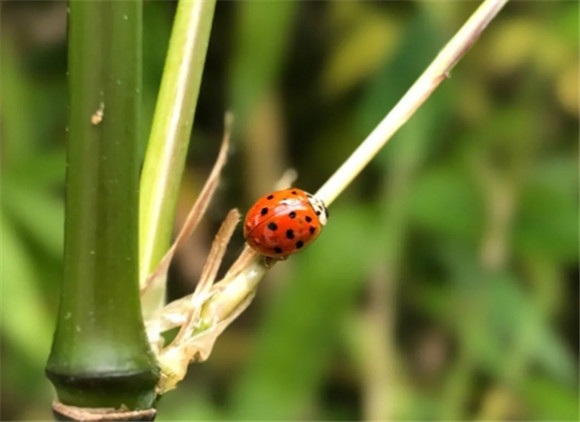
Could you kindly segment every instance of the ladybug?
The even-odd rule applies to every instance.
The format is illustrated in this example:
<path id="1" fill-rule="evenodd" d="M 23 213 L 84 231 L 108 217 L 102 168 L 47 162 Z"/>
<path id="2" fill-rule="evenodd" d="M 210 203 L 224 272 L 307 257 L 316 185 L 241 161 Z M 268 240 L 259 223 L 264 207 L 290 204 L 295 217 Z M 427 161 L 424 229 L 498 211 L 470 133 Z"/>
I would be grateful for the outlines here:
<path id="1" fill-rule="evenodd" d="M 323 201 L 300 189 L 290 188 L 271 193 L 261 198 L 251 207 L 246 216 L 244 224 L 244 237 L 246 241 L 255 251 L 267 257 L 282 260 L 305 247 L 318 237 L 322 227 L 327 223 L 328 211 Z"/>

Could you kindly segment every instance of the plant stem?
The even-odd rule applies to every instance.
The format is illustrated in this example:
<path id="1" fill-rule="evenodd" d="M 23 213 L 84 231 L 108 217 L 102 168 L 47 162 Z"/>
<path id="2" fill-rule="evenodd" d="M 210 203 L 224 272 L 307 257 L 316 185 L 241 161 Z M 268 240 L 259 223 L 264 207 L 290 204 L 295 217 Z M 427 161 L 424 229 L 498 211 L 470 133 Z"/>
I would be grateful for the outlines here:
<path id="1" fill-rule="evenodd" d="M 508 0 L 486 0 L 445 47 L 399 102 L 359 147 L 319 190 L 316 195 L 329 205 L 360 172 L 389 139 L 423 103 L 475 41 L 486 26 L 501 9 Z M 203 308 L 198 332 L 238 314 L 248 305 L 261 280 L 269 268 L 261 257 L 248 260 L 243 269 L 232 279 L 226 278 L 216 284 L 216 292 Z M 174 305 L 178 307 L 181 301 L 190 300 L 187 296 Z"/>
<path id="2" fill-rule="evenodd" d="M 138 144 L 139 133 L 142 43 L 142 4 L 140 0 L 125 1 L 71 1 L 69 21 L 69 75 L 70 103 L 65 222 L 64 276 L 57 326 L 46 370 L 62 404 L 90 408 L 107 407 L 135 409 L 151 407 L 158 375 L 155 359 L 148 346 L 141 314 L 138 290 L 138 179 L 139 167 Z"/>
<path id="3" fill-rule="evenodd" d="M 507 2 L 509 0 L 486 0 L 441 51 L 429 66 L 394 107 L 354 152 L 317 192 L 316 196 L 325 202 L 328 207 L 339 195 L 366 166 L 395 133 L 414 113 L 425 101 L 439 85 L 444 80 L 449 76 L 449 72 L 478 38 L 481 33 Z"/>
<path id="4" fill-rule="evenodd" d="M 181 0 L 178 5 L 160 90 L 155 112 L 141 179 L 139 228 L 140 284 L 145 283 L 148 275 L 154 270 L 169 247 L 172 232 L 174 213 L 200 87 L 215 7 L 215 0 Z M 143 311 L 146 316 L 152 314 L 163 305 L 165 289 L 163 284 L 161 291 L 147 291 L 147 297 L 143 297 Z"/>

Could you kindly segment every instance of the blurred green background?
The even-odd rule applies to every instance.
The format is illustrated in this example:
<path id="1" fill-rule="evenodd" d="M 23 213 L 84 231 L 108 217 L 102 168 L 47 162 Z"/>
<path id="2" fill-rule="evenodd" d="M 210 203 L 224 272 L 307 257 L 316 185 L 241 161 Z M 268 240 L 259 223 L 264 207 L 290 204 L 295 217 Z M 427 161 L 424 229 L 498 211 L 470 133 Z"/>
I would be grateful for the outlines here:
<path id="1" fill-rule="evenodd" d="M 209 361 L 192 366 L 184 383 L 160 401 L 158 420 L 465 420 L 469 419 L 578 420 L 579 292 L 578 138 L 579 14 L 578 2 L 511 2 L 430 99 L 330 209 L 330 221 L 319 240 L 306 251 L 271 269 L 251 307 L 220 338 Z M 222 183 L 208 215 L 179 256 L 171 271 L 170 292 L 172 299 L 192 291 L 217 226 L 232 206 L 244 212 L 259 195 L 266 194 L 289 166 L 300 173 L 296 185 L 313 193 L 389 110 L 475 8 L 475 2 L 218 2 L 177 216 L 181 222 L 216 158 L 225 109 L 233 110 L 237 118 L 234 145 Z M 1 42 L 2 208 L 1 420 L 49 419 L 52 390 L 43 373 L 54 326 L 62 264 L 65 145 L 67 128 L 66 3 L 61 1 L 21 2 L 2 2 Z M 174 2 L 145 2 L 143 117 L 142 138 L 146 142 L 175 8 Z M 239 229 L 226 260 L 230 264 L 244 243 Z"/>

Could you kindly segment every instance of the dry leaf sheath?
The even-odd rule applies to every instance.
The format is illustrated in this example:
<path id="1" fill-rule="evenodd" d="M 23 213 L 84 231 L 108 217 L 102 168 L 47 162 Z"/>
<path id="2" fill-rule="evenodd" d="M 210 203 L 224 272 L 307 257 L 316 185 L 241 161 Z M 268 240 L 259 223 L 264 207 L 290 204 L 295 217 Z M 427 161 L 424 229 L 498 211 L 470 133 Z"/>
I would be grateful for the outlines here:
<path id="1" fill-rule="evenodd" d="M 142 284 L 141 291 L 141 300 L 143 304 L 156 303 L 163 303 L 158 301 L 156 296 L 165 292 L 164 286 L 166 282 L 167 274 L 170 264 L 176 251 L 181 245 L 192 233 L 195 229 L 205 213 L 218 185 L 221 172 L 227 160 L 227 156 L 231 134 L 231 129 L 233 122 L 233 117 L 231 113 L 227 113 L 225 117 L 225 124 L 224 133 L 220 150 L 218 157 L 210 174 L 194 205 L 191 209 L 181 230 L 173 244 L 166 253 L 153 273 L 149 275 L 145 283 Z M 155 312 L 151 312 L 154 316 L 159 314 L 160 309 Z"/>
<path id="2" fill-rule="evenodd" d="M 191 345 L 191 340 L 196 328 L 200 325 L 200 315 L 204 304 L 210 294 L 210 289 L 213 283 L 229 242 L 236 226 L 240 219 L 239 212 L 233 208 L 228 214 L 216 236 L 202 272 L 200 279 L 194 292 L 191 296 L 189 306 L 181 312 L 185 317 L 177 335 L 170 344 L 159 352 L 158 357 L 162 373 L 158 390 L 160 394 L 173 388 L 185 375 L 190 362 L 203 353 L 205 349 L 211 350 L 215 336 L 210 344 L 199 344 L 199 350 Z M 211 327 L 206 330 L 207 335 L 212 331 Z"/>

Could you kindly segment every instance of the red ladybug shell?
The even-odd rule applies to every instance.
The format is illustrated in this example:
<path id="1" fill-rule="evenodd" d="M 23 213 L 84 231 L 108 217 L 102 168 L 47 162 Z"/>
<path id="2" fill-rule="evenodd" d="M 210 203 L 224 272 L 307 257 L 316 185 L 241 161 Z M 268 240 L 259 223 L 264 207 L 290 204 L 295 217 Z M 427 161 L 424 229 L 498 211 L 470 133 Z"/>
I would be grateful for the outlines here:
<path id="1" fill-rule="evenodd" d="M 328 217 L 328 212 L 323 202 L 305 191 L 295 188 L 291 188 L 274 192 L 261 198 L 251 207 L 246 216 L 244 226 L 244 236 L 248 244 L 256 251 L 265 256 L 278 259 L 284 259 L 288 256 L 302 249 L 312 242 L 319 234 Z"/>

